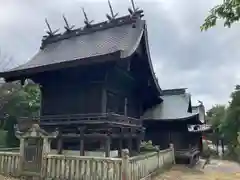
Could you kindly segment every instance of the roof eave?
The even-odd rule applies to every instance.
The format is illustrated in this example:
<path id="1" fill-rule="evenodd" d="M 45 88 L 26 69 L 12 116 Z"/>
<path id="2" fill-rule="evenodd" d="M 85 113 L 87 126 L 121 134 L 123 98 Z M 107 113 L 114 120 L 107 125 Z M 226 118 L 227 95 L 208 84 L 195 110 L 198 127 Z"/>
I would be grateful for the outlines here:
<path id="1" fill-rule="evenodd" d="M 154 82 L 157 89 L 159 93 L 159 95 L 160 97 L 163 93 L 162 89 L 161 89 L 157 79 L 155 75 L 151 59 L 149 47 L 148 40 L 147 27 L 145 22 L 144 24 L 144 32 L 143 36 L 144 40 L 144 47 L 147 55 L 148 61 L 148 62 L 152 76 Z"/>
<path id="2" fill-rule="evenodd" d="M 55 64 L 51 64 L 43 66 L 25 69 L 16 70 L 4 72 L 0 72 L 0 77 L 4 78 L 6 82 L 22 79 L 20 78 L 32 76 L 34 74 L 40 73 L 42 72 L 56 70 L 64 68 L 69 68 L 74 67 L 80 65 L 88 65 L 94 63 L 99 63 L 109 61 L 111 61 L 117 58 L 121 58 L 122 50 L 117 50 L 117 51 L 107 54 L 100 55 L 89 57 L 82 59 L 76 59 L 69 61 L 62 62 Z"/>
<path id="3" fill-rule="evenodd" d="M 191 118 L 199 116 L 199 114 L 193 114 L 193 115 L 186 117 L 177 118 L 171 119 L 166 119 L 168 118 L 164 119 L 159 119 L 153 118 L 149 118 L 141 119 L 145 121 L 147 120 L 160 121 L 168 121 L 166 122 L 171 121 L 169 122 L 176 121 L 185 121 L 191 119 Z"/>

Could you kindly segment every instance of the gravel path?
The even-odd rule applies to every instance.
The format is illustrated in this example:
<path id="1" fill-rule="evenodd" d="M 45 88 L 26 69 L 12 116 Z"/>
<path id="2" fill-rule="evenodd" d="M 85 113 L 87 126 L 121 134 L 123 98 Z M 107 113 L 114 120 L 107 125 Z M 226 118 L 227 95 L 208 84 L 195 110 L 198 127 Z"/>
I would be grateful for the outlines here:
<path id="1" fill-rule="evenodd" d="M 175 166 L 168 171 L 160 175 L 156 178 L 153 180 L 240 180 L 240 165 L 232 162 L 226 161 L 215 160 L 211 160 L 210 164 L 206 165 L 204 169 L 196 170 L 190 169 L 186 167 L 182 166 Z"/>

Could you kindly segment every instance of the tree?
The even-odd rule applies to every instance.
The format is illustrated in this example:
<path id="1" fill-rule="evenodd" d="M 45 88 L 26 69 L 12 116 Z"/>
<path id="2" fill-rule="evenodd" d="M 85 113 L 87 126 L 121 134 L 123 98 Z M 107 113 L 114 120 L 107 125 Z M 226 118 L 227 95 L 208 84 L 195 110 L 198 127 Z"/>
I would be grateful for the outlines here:
<path id="1" fill-rule="evenodd" d="M 222 19 L 225 27 L 231 27 L 232 24 L 240 20 L 240 0 L 223 0 L 223 3 L 219 5 L 216 6 L 210 10 L 210 13 L 205 20 L 204 24 L 201 26 L 201 30 L 206 30 L 216 25 L 217 20 Z"/>
<path id="2" fill-rule="evenodd" d="M 29 84 L 27 84 L 14 94 L 13 98 L 9 101 L 5 107 L 6 107 L 5 112 L 9 115 L 6 121 L 6 125 L 8 133 L 7 134 L 7 142 L 11 140 L 16 143 L 9 143 L 8 146 L 13 147 L 11 146 L 16 146 L 18 143 L 14 134 L 14 128 L 13 130 L 14 124 L 18 123 L 17 122 L 17 118 L 22 117 L 36 116 L 39 115 L 40 105 L 40 91 L 37 85 Z"/>
<path id="3" fill-rule="evenodd" d="M 225 105 L 216 105 L 214 106 L 209 110 L 206 112 L 207 116 L 207 119 L 208 123 L 212 125 L 213 129 L 215 129 L 219 128 L 220 125 L 223 120 L 225 115 L 226 109 Z"/>
<path id="4" fill-rule="evenodd" d="M 210 136 L 209 134 L 208 137 L 212 142 L 218 146 L 219 139 L 222 135 L 222 134 L 219 130 L 221 126 L 221 125 L 224 120 L 226 113 L 226 107 L 223 105 L 216 105 L 206 112 L 206 117 L 207 123 L 212 125 L 213 132 Z"/>
<path id="5" fill-rule="evenodd" d="M 17 122 L 17 118 L 25 116 L 34 116 L 39 115 L 40 105 L 40 90 L 37 85 L 33 84 L 28 84 L 22 87 L 19 83 L 17 86 L 13 85 L 10 85 L 13 83 L 6 83 L 8 84 L 4 84 L 0 89 L 0 92 L 4 92 L 7 91 L 7 93 L 2 93 L 2 99 L 4 99 L 4 101 L 0 101 L 0 104 L 2 104 L 2 109 L 0 109 L 0 111 L 2 115 L 5 119 L 5 123 L 3 129 L 5 129 L 7 132 L 6 140 L 8 147 L 18 146 L 18 141 L 15 136 L 14 131 L 14 126 Z M 7 88 L 5 87 L 10 87 L 11 91 Z M 4 95 L 8 97 L 4 98 Z"/>
<path id="6" fill-rule="evenodd" d="M 234 91 L 231 95 L 231 102 L 230 100 L 229 106 L 227 110 L 226 116 L 220 127 L 220 131 L 224 134 L 225 138 L 228 139 L 228 147 L 231 155 L 232 155 L 235 157 L 239 158 L 240 161 L 240 145 L 238 141 L 238 137 L 240 130 L 240 86 L 238 85 L 237 85 Z"/>

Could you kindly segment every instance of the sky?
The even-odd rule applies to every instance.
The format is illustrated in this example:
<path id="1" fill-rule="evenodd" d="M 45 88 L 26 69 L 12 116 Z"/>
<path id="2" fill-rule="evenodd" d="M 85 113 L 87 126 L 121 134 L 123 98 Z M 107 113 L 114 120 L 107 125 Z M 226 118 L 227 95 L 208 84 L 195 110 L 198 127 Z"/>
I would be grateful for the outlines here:
<path id="1" fill-rule="evenodd" d="M 144 10 L 144 18 L 147 22 L 150 50 L 155 72 L 157 76 L 162 89 L 175 88 L 188 88 L 188 92 L 192 93 L 193 103 L 199 100 L 203 101 L 207 109 L 216 104 L 228 104 L 230 94 L 233 90 L 236 84 L 240 84 L 240 51 L 238 51 L 240 43 L 240 28 L 238 24 L 233 25 L 231 29 L 223 27 L 220 21 L 216 27 L 206 32 L 201 32 L 200 27 L 211 8 L 215 5 L 219 4 L 221 0 L 152 0 L 135 0 L 136 5 Z M 96 22 L 106 20 L 105 14 L 109 12 L 107 0 L 11 0 L 0 0 L 0 55 L 11 57 L 12 61 L 8 63 L 2 60 L 0 70 L 5 69 L 22 64 L 29 60 L 39 49 L 41 42 L 42 36 L 45 35 L 46 27 L 44 20 L 47 18 L 52 28 L 63 30 L 64 22 L 62 16 L 64 13 L 69 22 L 77 27 L 83 27 L 83 16 L 80 7 L 84 7 L 88 17 Z M 131 6 L 130 0 L 111 0 L 114 11 L 119 13 L 119 15 L 125 15 L 128 13 L 127 8 Z"/>

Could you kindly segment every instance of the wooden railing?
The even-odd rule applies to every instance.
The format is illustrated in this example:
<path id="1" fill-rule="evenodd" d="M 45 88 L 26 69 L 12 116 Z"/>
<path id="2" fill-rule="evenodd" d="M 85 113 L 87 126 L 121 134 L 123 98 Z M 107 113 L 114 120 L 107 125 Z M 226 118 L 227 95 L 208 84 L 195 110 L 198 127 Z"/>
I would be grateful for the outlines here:
<path id="1" fill-rule="evenodd" d="M 108 158 L 75 156 L 53 155 L 48 155 L 46 159 L 45 158 L 46 165 L 44 169 L 43 167 L 43 173 L 44 173 L 43 177 L 45 177 L 53 179 L 73 179 L 96 180 L 122 180 L 122 159 L 118 158 Z"/>
<path id="2" fill-rule="evenodd" d="M 0 148 L 0 152 L 19 152 L 20 148 L 19 147 L 16 147 L 12 148 Z"/>
<path id="3" fill-rule="evenodd" d="M 129 117 L 122 115 L 121 115 L 114 113 L 96 113 L 92 114 L 80 114 L 60 115 L 48 115 L 36 117 L 23 117 L 19 118 L 19 122 L 25 121 L 25 122 L 30 120 L 31 121 L 37 121 L 41 124 L 39 125 L 54 125 L 58 124 L 62 125 L 71 124 L 78 124 L 85 121 L 93 121 L 109 123 L 126 124 L 133 125 L 137 125 L 141 126 L 142 125 L 142 121 L 139 119 Z"/>
<path id="4" fill-rule="evenodd" d="M 148 176 L 155 172 L 159 169 L 162 168 L 167 165 L 175 163 L 174 159 L 175 159 L 173 150 L 171 149 L 167 149 L 162 151 L 150 153 L 144 155 L 133 157 L 129 159 L 129 179 L 134 180 L 139 180 Z"/>
<path id="5" fill-rule="evenodd" d="M 128 150 L 123 150 L 123 158 L 113 158 L 97 157 L 81 156 L 57 155 L 45 154 L 42 160 L 40 177 L 44 179 L 68 179 L 91 180 L 140 180 L 151 175 L 159 169 L 166 165 L 174 163 L 174 151 L 172 147 L 162 151 L 152 152 L 134 157 L 129 158 Z M 0 152 L 0 174 L 14 176 L 21 176 L 22 165 L 20 159 L 20 153 Z"/>
<path id="6" fill-rule="evenodd" d="M 166 165 L 174 163 L 174 149 L 170 148 L 162 151 L 152 152 L 142 155 L 130 158 L 127 151 L 123 152 L 123 158 L 108 158 L 75 156 L 61 155 L 48 155 L 44 161 L 45 166 L 43 169 L 43 177 L 54 179 L 73 179 L 96 180 L 139 180 L 150 175 L 155 172 L 160 168 Z"/>
<path id="7" fill-rule="evenodd" d="M 20 161 L 20 153 L 10 152 L 0 152 L 0 173 L 4 175 L 17 176 L 18 174 L 19 167 Z"/>

